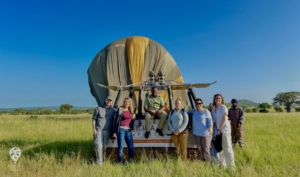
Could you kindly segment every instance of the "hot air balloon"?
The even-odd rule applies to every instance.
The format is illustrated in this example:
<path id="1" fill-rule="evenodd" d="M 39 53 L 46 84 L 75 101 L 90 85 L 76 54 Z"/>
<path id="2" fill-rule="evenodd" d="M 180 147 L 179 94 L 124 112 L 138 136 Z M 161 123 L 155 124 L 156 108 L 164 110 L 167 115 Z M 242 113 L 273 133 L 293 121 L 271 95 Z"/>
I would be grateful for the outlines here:
<path id="1" fill-rule="evenodd" d="M 179 67 L 171 55 L 162 45 L 151 39 L 144 37 L 134 36 L 121 39 L 111 43 L 98 52 L 92 61 L 87 71 L 89 84 L 91 93 L 96 100 L 98 105 L 102 105 L 109 94 L 113 99 L 114 102 L 118 94 L 117 89 L 108 89 L 104 86 L 116 86 L 113 88 L 130 85 L 137 87 L 142 83 L 149 80 L 149 73 L 153 72 L 156 76 L 159 72 L 162 72 L 166 81 L 172 81 L 176 85 L 184 83 L 184 80 L 180 72 Z M 173 98 L 181 97 L 182 104 L 186 109 L 188 104 L 187 89 L 194 86 L 190 84 L 183 84 L 186 86 L 179 89 L 173 89 L 171 94 Z M 137 105 L 139 98 L 139 94 L 136 89 L 122 89 L 126 93 L 121 94 L 118 100 L 122 100 L 129 95 L 131 96 L 134 104 Z M 166 101 L 169 96 L 167 90 L 162 90 L 158 93 Z M 142 94 L 140 100 L 144 100 L 146 94 Z M 206 87 L 211 84 L 202 85 L 199 87 Z M 171 100 L 168 104 L 172 104 Z M 140 108 L 139 113 L 141 114 L 141 110 Z M 141 101 L 140 104 L 144 104 Z M 114 106 L 117 106 L 116 102 Z"/>
<path id="2" fill-rule="evenodd" d="M 151 141 L 144 140 L 144 130 L 139 128 L 143 123 L 144 114 L 143 111 L 145 97 L 154 85 L 158 89 L 158 93 L 168 105 L 170 111 L 173 103 L 172 98 L 181 97 L 182 107 L 187 108 L 188 104 L 188 99 L 192 108 L 194 108 L 194 100 L 197 98 L 192 88 L 204 88 L 215 83 L 203 83 L 193 84 L 185 83 L 179 69 L 179 67 L 171 55 L 163 46 L 151 39 L 144 37 L 135 36 L 118 40 L 109 44 L 97 53 L 90 65 L 88 69 L 88 81 L 91 93 L 97 101 L 98 106 L 103 105 L 107 96 L 111 96 L 112 100 L 115 101 L 114 107 L 118 107 L 118 102 L 128 96 L 132 98 L 133 104 L 137 106 L 137 118 L 135 126 L 133 139 L 136 147 L 164 147 L 173 146 L 170 142 L 170 136 L 158 137 L 154 134 L 150 137 Z M 110 141 L 107 147 L 117 147 L 117 143 Z M 191 142 L 188 147 L 195 147 L 195 143 Z M 167 126 L 164 126 L 164 132 L 168 132 Z M 152 126 L 157 125 L 153 119 Z"/>

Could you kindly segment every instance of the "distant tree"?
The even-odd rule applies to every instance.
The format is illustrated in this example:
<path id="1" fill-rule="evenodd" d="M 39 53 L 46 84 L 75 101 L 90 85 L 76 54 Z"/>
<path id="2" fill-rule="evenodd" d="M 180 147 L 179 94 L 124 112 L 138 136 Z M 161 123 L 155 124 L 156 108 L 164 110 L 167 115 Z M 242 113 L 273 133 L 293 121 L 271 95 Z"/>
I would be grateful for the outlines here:
<path id="1" fill-rule="evenodd" d="M 9 114 L 14 115 L 19 115 L 19 112 L 15 110 L 12 110 L 12 112 L 11 110 Z"/>
<path id="2" fill-rule="evenodd" d="M 73 110 L 69 113 L 74 114 L 81 114 L 85 112 L 85 110 L 75 109 L 77 110 Z"/>
<path id="3" fill-rule="evenodd" d="M 259 112 L 264 113 L 268 113 L 269 111 L 269 110 L 262 108 L 259 110 Z"/>
<path id="4" fill-rule="evenodd" d="M 282 92 L 277 94 L 275 98 L 273 98 L 273 105 L 285 105 L 287 112 L 291 112 L 292 108 L 291 110 L 293 104 L 300 104 L 300 92 L 296 92 L 294 91 L 292 92 Z"/>
<path id="5" fill-rule="evenodd" d="M 43 111 L 43 114 L 49 115 L 53 114 L 53 111 L 49 109 L 47 109 Z"/>
<path id="6" fill-rule="evenodd" d="M 86 110 L 86 113 L 93 114 L 94 110 L 93 108 L 90 108 Z"/>
<path id="7" fill-rule="evenodd" d="M 14 111 L 17 112 L 18 115 L 24 114 L 25 112 L 26 111 L 22 108 L 19 108 Z"/>
<path id="8" fill-rule="evenodd" d="M 38 114 L 37 110 L 29 110 L 25 112 L 27 113 L 25 114 L 30 115 L 34 115 Z"/>
<path id="9" fill-rule="evenodd" d="M 277 112 L 283 112 L 283 108 L 280 106 L 274 106 L 274 110 Z"/>
<path id="10" fill-rule="evenodd" d="M 252 112 L 253 111 L 249 108 L 248 108 L 244 111 L 248 113 Z"/>
<path id="11" fill-rule="evenodd" d="M 60 111 L 65 114 L 68 114 L 73 107 L 72 105 L 68 104 L 62 104 L 60 107 Z"/>
<path id="12" fill-rule="evenodd" d="M 61 111 L 59 110 L 52 110 L 52 114 L 61 114 Z"/>
<path id="13" fill-rule="evenodd" d="M 256 113 L 257 111 L 258 113 L 258 107 L 257 109 L 256 107 L 252 109 L 252 112 Z"/>
<path id="14" fill-rule="evenodd" d="M 259 112 L 264 113 L 268 113 L 269 111 L 267 110 L 273 107 L 269 104 L 267 103 L 263 103 L 259 104 L 259 109 L 260 107 Z"/>
<path id="15" fill-rule="evenodd" d="M 298 112 L 300 112 L 300 107 L 295 107 L 295 111 Z"/>
<path id="16" fill-rule="evenodd" d="M 271 105 L 267 103 L 261 103 L 260 105 L 259 103 L 259 108 L 264 109 L 268 109 L 272 108 L 272 105 Z"/>
<path id="17" fill-rule="evenodd" d="M 5 110 L 1 112 L 3 113 L 1 114 L 4 114 L 5 115 L 9 113 L 9 111 Z"/>
<path id="18" fill-rule="evenodd" d="M 43 114 L 43 108 L 37 108 L 39 116 L 41 114 Z"/>

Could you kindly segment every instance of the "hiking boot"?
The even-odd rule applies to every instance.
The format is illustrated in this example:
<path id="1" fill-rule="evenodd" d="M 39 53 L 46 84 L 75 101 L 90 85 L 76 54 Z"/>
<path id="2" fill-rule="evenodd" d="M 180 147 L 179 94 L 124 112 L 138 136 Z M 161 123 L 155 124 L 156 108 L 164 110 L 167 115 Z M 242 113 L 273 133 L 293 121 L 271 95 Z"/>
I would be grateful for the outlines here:
<path id="1" fill-rule="evenodd" d="M 160 136 L 164 136 L 164 135 L 161 129 L 157 128 L 156 131 Z"/>
<path id="2" fill-rule="evenodd" d="M 148 139 L 150 134 L 150 131 L 146 131 L 145 135 L 145 139 Z"/>

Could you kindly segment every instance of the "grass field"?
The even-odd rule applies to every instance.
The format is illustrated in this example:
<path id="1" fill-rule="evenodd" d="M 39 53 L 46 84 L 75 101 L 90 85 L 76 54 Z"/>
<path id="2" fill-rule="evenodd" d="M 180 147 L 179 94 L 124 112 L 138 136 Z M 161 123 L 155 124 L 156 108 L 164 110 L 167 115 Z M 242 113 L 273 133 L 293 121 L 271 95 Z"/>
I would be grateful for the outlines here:
<path id="1" fill-rule="evenodd" d="M 114 158 L 109 159 L 102 167 L 90 162 L 93 153 L 92 150 L 93 146 L 91 124 L 91 115 L 86 114 L 80 115 L 70 115 L 39 116 L 36 118 L 20 115 L 16 116 L 4 115 L 0 115 L 0 176 L 91 176 L 201 176 L 300 176 L 300 113 L 270 113 L 264 114 L 256 113 L 246 114 L 245 131 L 245 149 L 238 148 L 234 149 L 236 166 L 236 170 L 226 169 L 221 169 L 213 165 L 204 163 L 198 160 L 189 160 L 186 164 L 171 154 L 164 158 L 147 158 L 146 155 L 135 162 L 122 166 L 117 165 Z M 8 153 L 10 148 L 18 146 L 22 151 L 22 155 L 15 166 Z"/>

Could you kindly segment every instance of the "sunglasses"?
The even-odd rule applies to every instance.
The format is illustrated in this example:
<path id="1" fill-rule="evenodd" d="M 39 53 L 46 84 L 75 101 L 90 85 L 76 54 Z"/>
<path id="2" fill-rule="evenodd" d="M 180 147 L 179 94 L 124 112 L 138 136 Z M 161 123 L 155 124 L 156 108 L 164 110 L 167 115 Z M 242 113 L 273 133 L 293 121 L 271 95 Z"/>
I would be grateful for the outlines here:
<path id="1" fill-rule="evenodd" d="M 196 103 L 196 105 L 201 105 L 203 103 Z"/>

